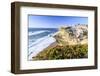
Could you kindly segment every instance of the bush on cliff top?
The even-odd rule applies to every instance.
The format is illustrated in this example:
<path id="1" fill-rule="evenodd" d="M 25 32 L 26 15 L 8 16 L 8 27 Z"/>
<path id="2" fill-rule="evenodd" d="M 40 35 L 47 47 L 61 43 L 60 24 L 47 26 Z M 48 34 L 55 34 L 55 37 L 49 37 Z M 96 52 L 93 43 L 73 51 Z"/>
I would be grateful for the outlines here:
<path id="1" fill-rule="evenodd" d="M 34 60 L 51 60 L 64 59 L 74 59 L 83 58 L 87 58 L 88 56 L 87 57 L 88 51 L 88 45 L 86 44 L 84 45 L 73 45 L 61 46 L 57 45 L 56 47 L 46 49 L 38 54 L 37 56 L 32 59 Z"/>

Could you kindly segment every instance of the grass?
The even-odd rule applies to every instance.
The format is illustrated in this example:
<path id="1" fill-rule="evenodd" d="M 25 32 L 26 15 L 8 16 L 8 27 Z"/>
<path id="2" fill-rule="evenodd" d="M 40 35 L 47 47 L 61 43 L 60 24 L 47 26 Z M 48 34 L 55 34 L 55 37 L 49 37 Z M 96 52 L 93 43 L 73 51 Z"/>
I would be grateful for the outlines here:
<path id="1" fill-rule="evenodd" d="M 33 60 L 51 60 L 64 59 L 73 59 L 86 58 L 88 57 L 88 45 L 86 44 L 82 45 L 72 45 L 60 46 L 58 45 L 52 48 L 50 48 L 46 49 L 41 52 L 35 57 L 34 56 Z"/>

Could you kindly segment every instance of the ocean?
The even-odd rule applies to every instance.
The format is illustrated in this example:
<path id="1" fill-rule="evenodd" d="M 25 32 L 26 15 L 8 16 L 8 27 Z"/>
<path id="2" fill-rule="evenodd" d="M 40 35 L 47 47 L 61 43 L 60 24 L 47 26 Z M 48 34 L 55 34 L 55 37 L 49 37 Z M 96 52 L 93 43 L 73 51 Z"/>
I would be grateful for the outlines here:
<path id="1" fill-rule="evenodd" d="M 35 56 L 45 48 L 49 46 L 51 44 L 56 41 L 55 38 L 54 39 L 52 35 L 58 31 L 58 29 L 56 28 L 29 28 L 28 31 L 28 60 L 32 60 L 32 56 L 33 58 Z"/>

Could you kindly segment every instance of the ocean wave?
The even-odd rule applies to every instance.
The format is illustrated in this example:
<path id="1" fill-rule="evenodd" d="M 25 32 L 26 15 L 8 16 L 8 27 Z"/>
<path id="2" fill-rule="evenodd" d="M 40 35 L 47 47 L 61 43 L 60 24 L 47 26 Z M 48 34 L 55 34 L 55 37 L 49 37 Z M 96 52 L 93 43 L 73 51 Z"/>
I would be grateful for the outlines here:
<path id="1" fill-rule="evenodd" d="M 40 38 L 33 42 L 34 41 L 30 41 L 29 45 L 28 49 L 29 48 L 36 45 L 37 44 L 38 44 L 42 41 L 46 39 L 48 36 L 47 36 Z"/>
<path id="2" fill-rule="evenodd" d="M 32 57 L 36 56 L 39 52 L 43 51 L 43 49 L 47 48 L 49 45 L 56 41 L 55 38 L 48 36 L 45 37 L 40 39 L 34 43 L 29 47 L 28 56 L 29 60 L 32 60 Z"/>
<path id="3" fill-rule="evenodd" d="M 51 32 L 47 30 L 44 31 L 41 31 L 29 32 L 28 36 L 29 34 L 29 36 L 38 34 L 46 32 Z"/>
<path id="4" fill-rule="evenodd" d="M 39 43 L 45 39 L 49 36 L 49 37 L 53 36 L 54 33 L 49 33 L 51 34 L 48 34 L 45 36 L 38 38 L 34 38 L 34 37 L 30 39 L 29 40 L 29 44 L 28 48 L 29 48 Z"/>

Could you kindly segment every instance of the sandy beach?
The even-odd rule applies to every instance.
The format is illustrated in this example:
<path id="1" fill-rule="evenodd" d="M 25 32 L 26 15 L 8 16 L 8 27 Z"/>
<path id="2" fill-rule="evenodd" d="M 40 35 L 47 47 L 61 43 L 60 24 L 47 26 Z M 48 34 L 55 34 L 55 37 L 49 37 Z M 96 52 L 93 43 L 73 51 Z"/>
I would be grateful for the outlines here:
<path id="1" fill-rule="evenodd" d="M 55 47 L 59 44 L 56 42 L 55 42 L 51 44 L 46 48 L 44 50 Z"/>
<path id="2" fill-rule="evenodd" d="M 40 42 L 36 45 L 35 45 L 29 49 L 29 58 L 28 56 L 29 60 L 32 60 L 32 57 L 36 57 L 35 56 L 46 48 L 56 46 L 57 43 L 54 42 L 56 42 L 55 38 L 51 37 L 48 37 L 48 36 L 44 38 L 40 41 L 42 42 Z"/>

